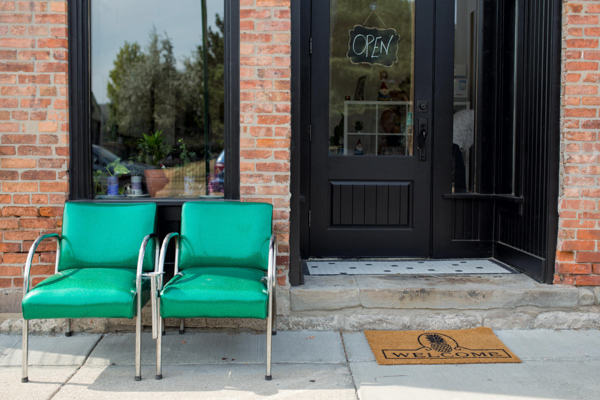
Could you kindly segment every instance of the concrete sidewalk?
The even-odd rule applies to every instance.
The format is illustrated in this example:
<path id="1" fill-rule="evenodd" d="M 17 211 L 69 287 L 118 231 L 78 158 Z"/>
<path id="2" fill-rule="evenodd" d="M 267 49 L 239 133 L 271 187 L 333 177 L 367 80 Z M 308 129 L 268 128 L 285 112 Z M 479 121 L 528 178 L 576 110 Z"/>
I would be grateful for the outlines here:
<path id="1" fill-rule="evenodd" d="M 13 399 L 148 399 L 254 399 L 268 397 L 291 399 L 409 399 L 413 400 L 476 399 L 599 399 L 600 331 L 564 331 L 530 330 L 525 331 L 495 331 L 501 340 L 523 360 L 523 364 L 492 364 L 412 366 L 378 366 L 363 333 L 343 333 L 327 331 L 283 331 L 274 336 L 273 381 L 265 381 L 265 335 L 249 333 L 187 333 L 183 336 L 170 330 L 163 340 L 163 380 L 155 380 L 155 343 L 148 332 L 143 333 L 142 382 L 134 382 L 134 333 L 100 335 L 76 334 L 69 338 L 62 336 L 30 336 L 30 354 L 29 383 L 20 383 L 21 335 L 0 335 L 0 398 Z"/>

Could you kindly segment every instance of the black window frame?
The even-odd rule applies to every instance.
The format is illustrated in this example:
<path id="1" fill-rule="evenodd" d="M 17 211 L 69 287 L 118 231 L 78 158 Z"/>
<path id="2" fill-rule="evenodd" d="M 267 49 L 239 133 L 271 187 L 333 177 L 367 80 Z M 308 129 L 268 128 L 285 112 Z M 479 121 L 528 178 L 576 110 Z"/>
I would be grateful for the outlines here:
<path id="1" fill-rule="evenodd" d="M 69 177 L 70 200 L 94 200 L 93 192 L 91 146 L 91 29 L 91 0 L 70 0 L 68 4 L 68 24 L 69 72 L 68 76 L 69 106 L 69 148 L 70 152 Z M 240 13 L 239 0 L 224 0 L 225 40 L 225 116 L 225 200 L 240 200 L 239 142 L 240 130 L 240 56 L 239 52 L 240 36 Z M 174 198 L 150 198 L 144 201 L 179 204 L 186 201 Z"/>

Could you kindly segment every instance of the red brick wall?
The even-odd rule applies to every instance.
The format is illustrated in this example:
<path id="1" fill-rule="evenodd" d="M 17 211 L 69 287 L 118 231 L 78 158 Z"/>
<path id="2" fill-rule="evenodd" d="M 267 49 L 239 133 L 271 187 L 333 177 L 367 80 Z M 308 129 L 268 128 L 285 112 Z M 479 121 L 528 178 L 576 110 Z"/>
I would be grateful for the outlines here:
<path id="1" fill-rule="evenodd" d="M 600 285 L 600 117 L 599 113 L 600 99 L 599 87 L 600 77 L 599 63 L 600 59 L 600 0 L 590 1 L 581 0 L 573 2 L 564 1 L 563 32 L 563 91 L 561 165 L 559 210 L 560 216 L 555 282 L 570 285 Z"/>
<path id="2" fill-rule="evenodd" d="M 278 268 L 278 281 L 281 286 L 287 286 L 289 266 L 290 164 L 291 111 L 290 92 L 291 33 L 290 0 L 241 0 L 241 43 L 240 48 L 241 64 L 240 68 L 241 106 L 240 161 L 240 186 L 242 201 L 264 201 L 274 204 L 274 229 L 279 241 Z"/>
<path id="3" fill-rule="evenodd" d="M 67 1 L 0 1 L 0 288 L 22 287 L 22 271 L 27 253 L 34 239 L 41 234 L 58 230 L 68 187 L 67 167 L 68 161 L 67 44 Z M 55 244 L 48 242 L 38 248 L 39 253 L 34 259 L 36 266 L 31 270 L 35 283 L 53 271 Z"/>

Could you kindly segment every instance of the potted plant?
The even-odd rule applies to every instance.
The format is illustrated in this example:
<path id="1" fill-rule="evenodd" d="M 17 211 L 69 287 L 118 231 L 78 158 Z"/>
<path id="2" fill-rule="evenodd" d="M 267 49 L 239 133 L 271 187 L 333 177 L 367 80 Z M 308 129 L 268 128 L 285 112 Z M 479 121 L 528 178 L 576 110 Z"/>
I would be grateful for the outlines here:
<path id="1" fill-rule="evenodd" d="M 108 175 L 107 180 L 107 191 L 109 196 L 116 196 L 122 194 L 119 189 L 119 176 L 130 173 L 130 170 L 124 165 L 120 162 L 120 158 L 118 158 L 110 163 L 105 167 Z"/>
<path id="2" fill-rule="evenodd" d="M 356 133 L 361 133 L 361 132 L 363 128 L 363 122 L 359 120 L 358 119 L 355 123 L 355 129 Z"/>
<path id="3" fill-rule="evenodd" d="M 168 143 L 161 129 L 152 134 L 147 134 L 143 133 L 143 137 L 138 140 L 138 161 L 155 166 L 158 169 L 145 169 L 144 174 L 149 193 L 151 197 L 155 197 L 158 191 L 164 188 L 169 181 L 161 167 L 164 160 L 173 150 L 173 146 Z"/>
<path id="4" fill-rule="evenodd" d="M 143 188 L 142 186 L 144 170 L 140 165 L 133 162 L 132 160 L 127 163 L 127 167 L 130 171 L 131 175 L 131 189 L 130 196 L 143 196 Z"/>
<path id="5" fill-rule="evenodd" d="M 343 154 L 343 146 L 341 146 L 342 142 L 344 127 L 344 114 L 340 113 L 341 119 L 338 125 L 334 128 L 334 132 L 332 136 L 329 137 L 330 141 L 329 154 L 334 155 Z"/>
<path id="6" fill-rule="evenodd" d="M 92 173 L 94 174 L 93 175 L 94 191 L 96 195 L 106 195 L 106 181 L 107 176 L 108 176 L 106 172 L 102 170 L 97 170 Z"/>
<path id="7" fill-rule="evenodd" d="M 192 195 L 194 191 L 195 183 L 195 178 L 191 170 L 190 166 L 191 162 L 191 158 L 196 156 L 196 152 L 191 152 L 188 150 L 184 139 L 180 139 L 178 140 L 180 152 L 180 158 L 183 164 L 182 165 L 184 173 L 184 191 L 185 195 Z"/>

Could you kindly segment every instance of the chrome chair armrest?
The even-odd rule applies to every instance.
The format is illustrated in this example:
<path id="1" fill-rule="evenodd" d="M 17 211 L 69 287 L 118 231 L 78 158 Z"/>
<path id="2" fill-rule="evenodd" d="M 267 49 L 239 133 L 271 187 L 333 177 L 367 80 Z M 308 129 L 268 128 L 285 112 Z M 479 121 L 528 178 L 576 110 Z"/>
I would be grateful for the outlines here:
<path id="1" fill-rule="evenodd" d="M 136 342 L 138 341 L 138 337 L 141 333 L 142 288 L 142 277 L 150 274 L 148 274 L 143 272 L 143 264 L 145 256 L 146 247 L 151 239 L 155 239 L 156 243 L 155 251 L 158 253 L 159 247 L 159 243 L 157 234 L 153 233 L 144 237 L 139 251 L 136 275 L 136 293 L 137 299 L 136 324 L 139 329 L 136 328 Z M 156 262 L 159 255 L 155 255 L 154 266 L 154 270 L 156 270 Z M 151 278 L 151 283 L 154 287 L 156 278 Z M 155 319 L 154 313 L 153 313 L 151 318 Z"/>
<path id="2" fill-rule="evenodd" d="M 159 244 L 158 238 L 157 234 L 153 233 L 144 237 L 139 251 L 137 267 L 136 276 L 136 293 L 141 295 L 141 283 L 143 272 L 143 264 L 145 256 L 146 246 L 147 248 L 148 242 L 152 239 L 156 239 L 156 249 L 155 263 L 154 270 L 156 270 L 156 262 L 158 258 Z"/>
<path id="3" fill-rule="evenodd" d="M 60 257 L 60 235 L 56 233 L 51 233 L 42 235 L 35 240 L 30 249 L 28 255 L 24 271 L 23 288 L 23 298 L 28 293 L 30 284 L 29 283 L 30 271 L 33 260 L 34 255 L 37 248 L 40 243 L 44 240 L 48 238 L 57 238 L 57 247 L 55 269 L 55 274 L 58 270 L 58 268 Z"/>
<path id="4" fill-rule="evenodd" d="M 267 281 L 269 299 L 271 299 L 275 287 L 276 279 L 276 263 L 277 247 L 277 243 L 276 236 L 272 234 L 270 241 L 269 250 Z"/>
<path id="5" fill-rule="evenodd" d="M 162 290 L 162 275 L 164 272 L 164 265 L 166 257 L 166 253 L 170 242 L 172 238 L 175 238 L 175 258 L 174 275 L 178 274 L 179 270 L 178 268 L 179 264 L 179 233 L 175 232 L 170 232 L 172 233 L 167 234 L 163 242 L 160 252 L 160 256 L 158 264 L 158 271 L 161 275 L 161 281 L 158 290 Z"/>
<path id="6" fill-rule="evenodd" d="M 160 317 L 160 311 L 159 296 L 163 286 L 164 265 L 166 256 L 167 249 L 171 239 L 175 238 L 176 247 L 175 262 L 175 274 L 178 274 L 179 249 L 179 234 L 175 232 L 170 232 L 165 238 L 161 247 L 160 254 L 155 273 L 152 274 L 152 291 L 151 295 L 152 315 L 152 335 L 153 339 L 159 339 L 162 334 L 162 321 Z M 157 372 L 157 376 L 162 375 Z"/>

